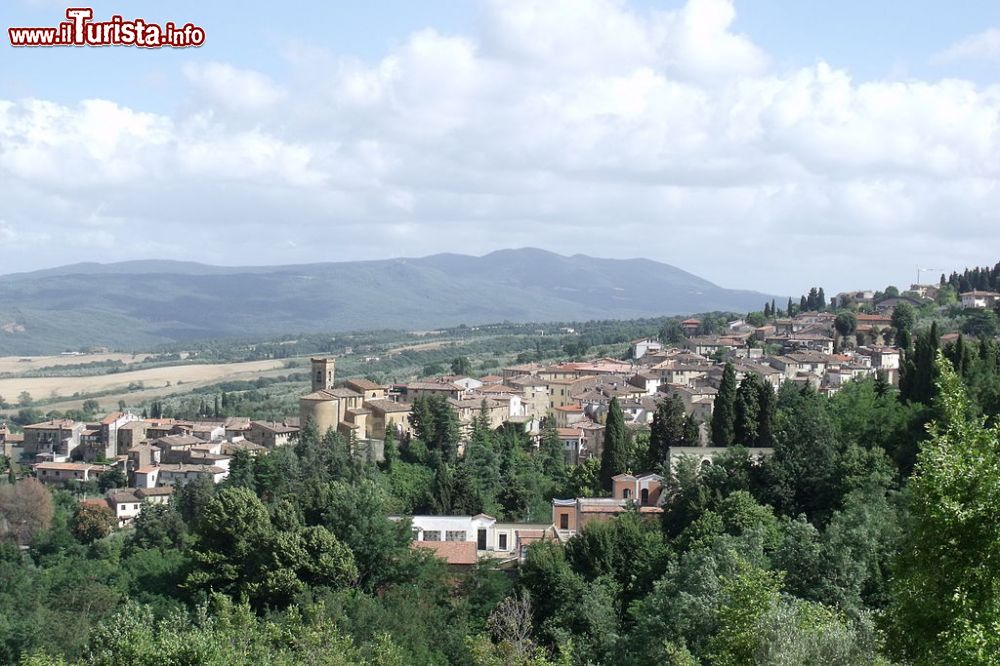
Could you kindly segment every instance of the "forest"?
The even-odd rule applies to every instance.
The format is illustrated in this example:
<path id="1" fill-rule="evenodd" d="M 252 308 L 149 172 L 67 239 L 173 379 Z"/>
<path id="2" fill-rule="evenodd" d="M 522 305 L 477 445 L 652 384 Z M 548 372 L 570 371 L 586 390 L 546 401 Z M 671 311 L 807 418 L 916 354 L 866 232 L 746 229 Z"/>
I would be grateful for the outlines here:
<path id="1" fill-rule="evenodd" d="M 751 376 L 736 385 L 728 369 L 710 437 L 730 450 L 710 466 L 684 461 L 671 474 L 664 451 L 691 441 L 696 427 L 673 400 L 661 403 L 649 432 L 621 428 L 616 403 L 609 412 L 604 458 L 569 467 L 551 422 L 537 444 L 512 426 L 492 430 L 478 418 L 462 456 L 455 414 L 440 401 L 425 398 L 414 405 L 414 438 L 388 438 L 385 461 L 377 464 L 352 455 L 350 441 L 307 425 L 297 443 L 260 457 L 237 455 L 225 483 L 190 482 L 166 505 L 148 505 L 131 529 L 112 530 L 110 512 L 63 489 L 52 491 L 8 466 L 8 482 L 0 487 L 0 662 L 30 664 L 720 664 L 1000 664 L 1000 577 L 995 562 L 1000 552 L 1000 344 L 961 338 L 941 349 L 934 325 L 915 334 L 898 389 L 877 378 L 853 382 L 830 398 L 788 382 L 774 393 Z M 388 515 L 485 513 L 506 521 L 550 520 L 551 498 L 607 495 L 611 475 L 626 471 L 664 471 L 670 481 L 661 521 L 629 511 L 612 522 L 592 525 L 565 543 L 536 543 L 516 571 L 485 564 L 458 574 L 412 545 L 408 523 L 389 521 Z M 773 455 L 755 463 L 752 448 L 773 447 Z M 103 489 L 123 480 L 101 479 Z"/>

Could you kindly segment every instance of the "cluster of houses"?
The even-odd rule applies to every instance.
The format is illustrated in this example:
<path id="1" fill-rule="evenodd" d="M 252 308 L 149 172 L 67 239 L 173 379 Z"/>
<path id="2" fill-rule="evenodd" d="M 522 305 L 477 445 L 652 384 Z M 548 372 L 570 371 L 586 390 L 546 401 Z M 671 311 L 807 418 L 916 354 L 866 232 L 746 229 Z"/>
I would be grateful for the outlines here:
<path id="1" fill-rule="evenodd" d="M 128 487 L 109 491 L 105 499 L 121 525 L 125 525 L 138 515 L 144 502 L 165 502 L 177 486 L 202 476 L 218 484 L 228 475 L 230 462 L 237 451 L 244 450 L 256 455 L 288 443 L 298 434 L 298 423 L 257 421 L 238 417 L 200 421 L 189 421 L 166 418 L 143 418 L 126 411 L 112 413 L 96 424 L 67 419 L 57 419 L 25 426 L 22 438 L 7 447 L 12 458 L 31 461 L 35 477 L 44 483 L 61 486 L 98 480 L 106 472 L 119 470 L 128 481 Z"/>
<path id="2" fill-rule="evenodd" d="M 726 362 L 733 364 L 738 381 L 751 372 L 776 388 L 788 381 L 833 394 L 849 381 L 881 372 L 889 383 L 898 381 L 900 350 L 886 345 L 881 335 L 891 324 L 890 313 L 858 314 L 857 328 L 872 344 L 850 346 L 838 352 L 833 313 L 812 312 L 755 327 L 742 320 L 732 322 L 718 335 L 699 335 L 701 322 L 692 318 L 681 323 L 687 337 L 677 346 L 668 347 L 652 337 L 632 341 L 630 360 L 603 358 L 584 362 L 528 363 L 502 368 L 498 374 L 477 377 L 447 376 L 386 386 L 364 379 L 336 380 L 334 358 L 312 358 L 310 391 L 299 398 L 299 414 L 276 423 L 237 417 L 192 421 L 142 418 L 126 411 L 113 413 L 93 424 L 64 419 L 26 425 L 22 441 L 3 430 L 7 448 L 32 461 L 35 476 L 46 484 L 85 483 L 114 468 L 124 472 L 129 487 L 108 491 L 105 500 L 123 527 L 136 517 L 146 503 L 167 502 L 174 488 L 202 476 L 217 484 L 227 477 L 232 456 L 241 449 L 258 456 L 295 441 L 302 425 L 311 419 L 321 434 L 331 429 L 347 437 L 356 455 L 382 460 L 385 434 L 391 428 L 404 437 L 412 433 L 411 416 L 414 399 L 439 395 L 455 410 L 464 440 L 476 417 L 485 410 L 492 427 L 511 422 L 538 436 L 544 419 L 553 419 L 569 465 L 601 457 L 606 416 L 612 399 L 618 400 L 630 429 L 648 429 L 659 400 L 678 395 L 687 413 L 704 423 L 710 420 Z M 553 499 L 550 524 L 500 523 L 490 516 L 413 516 L 414 547 L 429 548 L 455 566 L 469 566 L 482 557 L 516 562 L 529 544 L 542 539 L 566 539 L 593 520 L 606 520 L 634 506 L 642 514 L 659 514 L 664 497 L 664 477 L 654 473 L 615 476 L 613 497 Z M 701 446 L 670 451 L 672 465 L 686 455 L 708 463 L 722 450 L 707 446 L 707 431 L 703 426 Z M 771 453 L 761 448 L 755 455 Z"/>

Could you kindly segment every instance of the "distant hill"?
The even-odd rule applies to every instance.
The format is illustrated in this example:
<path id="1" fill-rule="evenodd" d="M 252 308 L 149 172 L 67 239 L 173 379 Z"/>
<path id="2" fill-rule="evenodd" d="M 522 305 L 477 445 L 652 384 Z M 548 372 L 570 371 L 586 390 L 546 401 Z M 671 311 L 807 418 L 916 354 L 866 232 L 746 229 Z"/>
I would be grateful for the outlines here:
<path id="1" fill-rule="evenodd" d="M 109 264 L 86 263 L 0 277 L 0 355 L 48 353 L 87 345 L 137 349 L 167 342 L 222 337 L 261 337 L 292 333 L 390 328 L 413 329 L 504 321 L 576 321 L 594 319 L 619 319 L 722 310 L 743 312 L 758 309 L 768 296 L 757 292 L 726 289 L 670 265 L 644 259 L 615 260 L 576 255 L 568 257 L 537 249 L 500 250 L 481 257 L 453 254 L 385 260 L 260 267 L 222 267 L 171 261 L 133 261 Z"/>

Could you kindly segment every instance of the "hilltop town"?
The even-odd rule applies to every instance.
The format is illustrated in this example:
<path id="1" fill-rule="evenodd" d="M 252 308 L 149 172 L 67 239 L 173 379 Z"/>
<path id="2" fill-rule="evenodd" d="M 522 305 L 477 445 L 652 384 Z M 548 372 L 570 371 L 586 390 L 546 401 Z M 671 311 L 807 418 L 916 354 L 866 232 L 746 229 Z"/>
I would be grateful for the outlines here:
<path id="1" fill-rule="evenodd" d="M 106 503 L 118 527 L 128 527 L 149 503 L 166 503 L 177 487 L 199 478 L 218 485 L 229 476 L 234 457 L 264 456 L 281 447 L 295 444 L 306 424 L 320 435 L 340 434 L 356 458 L 384 464 L 386 438 L 404 443 L 419 435 L 414 411 L 434 402 L 449 409 L 457 426 L 457 454 L 461 457 L 479 419 L 490 429 L 514 428 L 539 447 L 545 434 L 557 438 L 566 465 L 577 466 L 602 460 L 609 412 L 614 401 L 631 436 L 648 439 L 660 405 L 674 400 L 692 427 L 693 437 L 670 445 L 665 468 L 617 470 L 609 497 L 553 497 L 550 522 L 500 523 L 488 516 L 413 516 L 415 538 L 421 545 L 437 550 L 448 562 L 470 564 L 479 555 L 522 556 L 527 543 L 546 536 L 564 540 L 589 521 L 612 518 L 636 502 L 643 512 L 660 512 L 668 475 L 684 457 L 709 463 L 737 441 L 721 441 L 711 429 L 721 399 L 732 412 L 735 385 L 766 387 L 772 395 L 788 384 L 831 396 L 852 382 L 872 377 L 890 387 L 900 384 L 901 340 L 912 334 L 914 309 L 934 303 L 940 287 L 918 284 L 902 295 L 863 291 L 838 294 L 827 308 L 821 289 L 803 297 L 797 309 L 790 299 L 787 311 L 765 303 L 764 312 L 709 325 L 696 318 L 672 322 L 660 336 L 631 340 L 627 359 L 601 358 L 570 362 L 513 364 L 486 376 L 444 375 L 385 385 L 363 378 L 337 379 L 335 358 L 312 358 L 309 391 L 299 397 L 299 412 L 277 421 L 261 421 L 239 416 L 198 420 L 144 417 L 129 411 L 112 412 L 96 423 L 59 419 L 24 425 L 23 435 L 0 429 L 5 454 L 47 485 L 89 490 L 84 501 Z M 992 310 L 1000 300 L 998 293 L 972 289 L 959 295 L 964 310 Z M 772 454 L 771 442 L 747 442 L 756 458 Z M 445 545 L 461 533 L 465 546 Z M 959 333 L 943 336 L 941 344 L 955 342 Z M 437 529 L 446 524 L 464 529 Z"/>
<path id="2" fill-rule="evenodd" d="M 23 613 L 0 627 L 0 656 L 21 654 L 21 638 L 52 612 L 89 626 L 77 633 L 34 634 L 32 645 L 67 654 L 86 649 L 175 654 L 171 626 L 216 636 L 196 646 L 199 656 L 233 642 L 228 624 L 202 624 L 209 615 L 245 626 L 248 635 L 287 631 L 295 655 L 309 650 L 302 613 L 334 637 L 345 620 L 362 641 L 360 663 L 383 663 L 385 650 L 437 655 L 422 661 L 444 664 L 446 650 L 428 636 L 448 635 L 452 662 L 499 666 L 494 654 L 535 655 L 512 663 L 646 663 L 697 652 L 705 663 L 716 663 L 698 625 L 722 622 L 733 605 L 784 628 L 785 616 L 820 618 L 817 625 L 793 620 L 791 639 L 754 638 L 787 653 L 825 640 L 850 657 L 841 663 L 877 663 L 886 642 L 907 640 L 892 626 L 873 627 L 865 618 L 873 610 L 905 616 L 896 606 L 933 567 L 904 560 L 900 554 L 952 548 L 961 533 L 906 528 L 914 511 L 938 519 L 942 486 L 971 496 L 990 492 L 981 463 L 996 457 L 995 425 L 1000 418 L 999 267 L 944 276 L 938 284 L 840 293 L 827 300 L 822 289 L 749 313 L 521 326 L 503 335 L 461 328 L 411 336 L 419 354 L 399 364 L 406 376 L 387 380 L 382 362 L 355 358 L 393 354 L 344 338 L 335 353 L 309 353 L 284 367 L 305 370 L 265 392 L 266 380 L 197 388 L 175 401 L 159 396 L 104 414 L 93 397 L 81 411 L 21 409 L 0 430 L 0 562 L 12 582 L 0 589 L 0 604 L 22 604 L 24 589 L 37 590 Z M 247 345 L 241 354 L 287 354 L 292 344 Z M 764 606 L 739 598 L 744 586 L 760 587 Z M 938 572 L 949 580 L 966 570 Z"/>

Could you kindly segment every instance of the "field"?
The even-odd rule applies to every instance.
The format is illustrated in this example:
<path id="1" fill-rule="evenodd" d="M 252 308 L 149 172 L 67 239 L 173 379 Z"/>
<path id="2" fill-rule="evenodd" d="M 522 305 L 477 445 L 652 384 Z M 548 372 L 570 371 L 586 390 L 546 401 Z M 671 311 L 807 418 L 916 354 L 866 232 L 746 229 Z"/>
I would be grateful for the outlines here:
<path id="1" fill-rule="evenodd" d="M 46 401 L 45 409 L 63 409 L 79 407 L 86 396 L 101 396 L 101 401 L 112 404 L 123 398 L 132 403 L 145 399 L 190 391 L 199 387 L 231 380 L 249 380 L 288 373 L 283 360 L 264 360 L 238 363 L 204 364 L 187 364 L 92 376 L 13 378 L 0 379 L 0 394 L 9 402 L 15 402 L 22 391 L 27 391 L 35 401 Z M 66 401 L 53 401 L 61 396 Z M 70 357 L 78 360 L 90 357 Z"/>
<path id="2" fill-rule="evenodd" d="M 34 370 L 63 366 L 114 361 L 119 361 L 127 365 L 141 362 L 151 355 L 147 354 L 105 353 L 101 354 L 62 355 L 44 356 L 14 356 L 0 357 L 0 374 L 12 373 L 19 374 Z"/>

